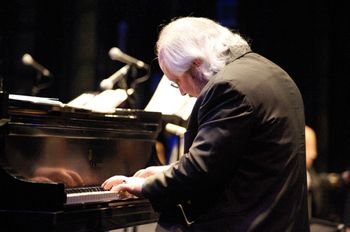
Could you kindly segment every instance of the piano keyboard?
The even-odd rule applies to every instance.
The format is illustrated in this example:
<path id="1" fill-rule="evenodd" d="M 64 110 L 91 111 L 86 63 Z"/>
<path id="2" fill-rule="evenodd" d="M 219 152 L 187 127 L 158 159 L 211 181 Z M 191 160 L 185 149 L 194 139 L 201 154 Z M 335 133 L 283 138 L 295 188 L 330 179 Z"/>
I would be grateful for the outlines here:
<path id="1" fill-rule="evenodd" d="M 108 202 L 113 200 L 117 200 L 121 199 L 121 193 L 104 190 L 102 187 L 82 187 L 80 188 L 70 188 L 65 190 L 67 194 L 67 198 L 66 205 L 71 205 L 84 203 L 103 202 Z M 122 198 L 125 199 L 123 196 Z"/>

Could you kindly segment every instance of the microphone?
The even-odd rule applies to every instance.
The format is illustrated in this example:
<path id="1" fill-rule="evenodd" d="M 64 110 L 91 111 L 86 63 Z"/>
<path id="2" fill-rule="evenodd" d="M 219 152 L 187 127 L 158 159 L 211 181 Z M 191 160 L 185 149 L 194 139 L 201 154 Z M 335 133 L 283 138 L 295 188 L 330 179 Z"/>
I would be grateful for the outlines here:
<path id="1" fill-rule="evenodd" d="M 108 90 L 112 89 L 115 83 L 117 82 L 126 75 L 130 67 L 130 65 L 126 65 L 120 69 L 113 74 L 109 77 L 105 79 L 100 82 L 100 88 L 104 90 Z"/>
<path id="2" fill-rule="evenodd" d="M 113 60 L 119 61 L 124 63 L 132 65 L 135 65 L 139 68 L 149 69 L 149 66 L 145 63 L 144 62 L 139 60 L 124 53 L 118 48 L 116 47 L 114 47 L 110 49 L 109 54 L 110 58 Z"/>
<path id="3" fill-rule="evenodd" d="M 31 55 L 27 53 L 22 56 L 22 60 L 23 64 L 27 65 L 32 67 L 42 74 L 44 76 L 49 77 L 51 74 L 49 70 L 43 66 L 33 59 Z"/>

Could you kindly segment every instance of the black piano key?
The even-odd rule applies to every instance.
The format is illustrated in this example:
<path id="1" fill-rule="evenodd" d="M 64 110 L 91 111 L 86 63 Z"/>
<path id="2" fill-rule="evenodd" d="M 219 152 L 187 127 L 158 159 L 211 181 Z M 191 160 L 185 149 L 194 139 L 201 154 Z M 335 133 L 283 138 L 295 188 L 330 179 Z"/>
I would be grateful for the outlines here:
<path id="1" fill-rule="evenodd" d="M 65 191 L 67 194 L 72 193 L 77 193 L 90 192 L 94 192 L 107 191 L 100 186 L 89 186 L 91 187 L 86 187 L 70 188 L 66 188 Z"/>

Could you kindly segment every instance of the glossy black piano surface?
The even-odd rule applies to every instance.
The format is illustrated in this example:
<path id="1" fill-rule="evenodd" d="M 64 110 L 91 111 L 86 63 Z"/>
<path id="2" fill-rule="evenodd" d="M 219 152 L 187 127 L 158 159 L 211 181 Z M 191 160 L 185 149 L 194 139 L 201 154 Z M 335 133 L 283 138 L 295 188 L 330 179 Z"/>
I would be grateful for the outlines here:
<path id="1" fill-rule="evenodd" d="M 1 111 L 0 138 L 1 142 L 0 167 L 0 179 L 2 196 L 0 200 L 0 228 L 8 228 L 12 231 L 21 228 L 46 231 L 103 231 L 157 221 L 157 216 L 146 199 L 135 198 L 120 200 L 101 200 L 71 204 L 67 204 L 68 190 L 81 187 L 98 186 L 107 178 L 114 175 L 132 175 L 138 170 L 147 166 L 159 164 L 154 148 L 155 141 L 160 129 L 161 114 L 157 112 L 147 112 L 139 110 L 120 109 L 113 113 L 98 113 L 85 110 L 72 108 L 57 104 L 8 99 L 6 95 L 1 93 Z M 74 173 L 73 178 L 66 178 L 66 173 Z"/>

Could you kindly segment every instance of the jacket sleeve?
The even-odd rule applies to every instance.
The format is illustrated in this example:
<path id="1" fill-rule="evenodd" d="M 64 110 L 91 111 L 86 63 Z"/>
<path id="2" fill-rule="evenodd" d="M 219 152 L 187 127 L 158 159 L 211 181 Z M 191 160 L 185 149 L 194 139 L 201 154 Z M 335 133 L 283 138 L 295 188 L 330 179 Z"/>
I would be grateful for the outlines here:
<path id="1" fill-rule="evenodd" d="M 143 196 L 149 199 L 156 211 L 162 211 L 167 208 L 181 203 L 193 198 L 199 193 L 210 192 L 224 185 L 225 181 L 231 176 L 234 171 L 240 156 L 244 151 L 253 117 L 253 110 L 248 101 L 247 97 L 235 90 L 231 83 L 224 82 L 213 85 L 202 93 L 196 101 L 201 105 L 191 115 L 192 120 L 197 120 L 198 124 L 198 130 L 190 147 L 188 152 L 183 155 L 178 162 L 174 164 L 165 172 L 149 177 L 143 186 L 142 191 Z M 188 128 L 188 132 L 191 132 L 191 128 Z"/>

